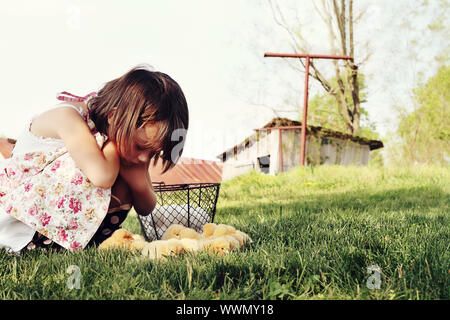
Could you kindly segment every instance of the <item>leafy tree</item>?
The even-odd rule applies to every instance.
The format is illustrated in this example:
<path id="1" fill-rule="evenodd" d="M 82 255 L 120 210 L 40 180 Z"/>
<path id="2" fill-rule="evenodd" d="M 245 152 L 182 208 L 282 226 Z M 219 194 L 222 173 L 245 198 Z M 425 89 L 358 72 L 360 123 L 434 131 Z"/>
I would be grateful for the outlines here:
<path id="1" fill-rule="evenodd" d="M 440 67 L 436 75 L 432 77 L 424 84 L 419 85 L 413 92 L 414 110 L 409 113 L 405 111 L 405 108 L 398 108 L 400 121 L 397 129 L 397 133 L 400 139 L 397 148 L 397 162 L 410 163 L 428 163 L 444 165 L 449 163 L 450 159 L 450 89 L 450 65 L 445 65 Z"/>
<path id="2" fill-rule="evenodd" d="M 311 98 L 308 104 L 308 123 L 310 124 L 324 127 L 343 132 L 347 131 L 345 120 L 340 113 L 341 111 L 338 103 L 334 97 L 327 93 L 322 94 L 317 94 Z M 358 136 L 364 137 L 370 139 L 378 139 L 378 135 L 375 131 L 375 124 L 369 120 L 369 115 L 362 105 L 360 108 L 361 120 L 361 124 Z M 361 105 L 367 102 L 366 97 L 367 95 L 366 90 L 365 79 L 363 75 L 359 74 L 358 80 L 359 92 L 359 97 Z M 333 85 L 337 84 L 336 78 L 332 78 L 329 82 Z M 350 99 L 348 92 L 346 99 Z M 303 119 L 299 118 L 300 122 Z"/>
<path id="3" fill-rule="evenodd" d="M 342 118 L 340 121 L 343 125 L 341 131 L 352 134 L 358 134 L 360 130 L 361 110 L 361 99 L 360 95 L 358 66 L 352 61 L 347 60 L 342 64 L 335 60 L 333 60 L 335 74 L 334 81 L 328 80 L 312 59 L 310 66 L 311 66 L 310 76 L 314 79 L 318 81 L 325 90 L 336 103 L 338 114 L 336 116 Z M 355 48 L 354 41 L 354 22 L 360 18 L 363 13 L 353 13 L 353 0 L 323 0 L 315 7 L 318 14 L 328 29 L 331 50 L 332 54 L 339 55 L 348 55 L 354 57 Z M 302 31 L 300 22 L 293 26 L 288 23 L 282 10 L 276 1 L 269 0 L 275 22 L 290 34 L 291 46 L 295 53 L 306 53 L 309 46 Z M 299 59 L 303 66 L 303 61 Z M 363 59 L 360 62 L 367 60 Z M 297 69 L 294 65 L 293 68 Z"/>
<path id="4" fill-rule="evenodd" d="M 342 117 L 339 113 L 339 106 L 335 98 L 327 93 L 322 94 L 317 94 L 309 101 L 308 108 L 308 124 L 320 126 L 343 132 L 346 132 L 346 126 Z M 364 75 L 360 74 L 358 79 L 360 91 L 360 98 L 361 106 L 360 110 L 361 116 L 361 124 L 359 132 L 357 135 L 372 140 L 381 140 L 379 133 L 377 133 L 375 124 L 369 120 L 369 115 L 362 105 L 367 102 L 366 97 L 367 95 Z M 384 166 L 384 159 L 382 153 L 382 149 L 378 149 L 370 152 L 369 166 Z M 336 81 L 334 77 L 330 82 L 334 84 Z"/>

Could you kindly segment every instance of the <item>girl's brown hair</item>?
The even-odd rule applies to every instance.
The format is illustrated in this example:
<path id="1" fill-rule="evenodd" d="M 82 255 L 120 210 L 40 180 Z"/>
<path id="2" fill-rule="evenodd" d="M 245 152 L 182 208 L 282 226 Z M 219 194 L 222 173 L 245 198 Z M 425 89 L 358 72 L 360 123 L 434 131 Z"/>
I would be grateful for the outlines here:
<path id="1" fill-rule="evenodd" d="M 154 159 L 154 166 L 160 157 L 162 159 L 163 173 L 173 167 L 183 151 L 182 147 L 178 155 L 172 160 L 172 151 L 179 142 L 172 139 L 172 133 L 177 129 L 187 130 L 189 119 L 187 102 L 179 85 L 168 75 L 160 72 L 152 71 L 148 65 L 138 65 L 122 76 L 106 83 L 96 96 L 90 99 L 87 103 L 90 117 L 95 124 L 98 131 L 107 135 L 116 145 L 120 156 L 128 154 L 133 147 L 129 142 L 135 136 L 137 128 L 141 128 L 148 124 L 154 124 L 158 126 L 157 139 L 146 143 L 145 148 L 150 151 L 150 159 Z M 183 136 L 183 145 L 187 137 Z"/>

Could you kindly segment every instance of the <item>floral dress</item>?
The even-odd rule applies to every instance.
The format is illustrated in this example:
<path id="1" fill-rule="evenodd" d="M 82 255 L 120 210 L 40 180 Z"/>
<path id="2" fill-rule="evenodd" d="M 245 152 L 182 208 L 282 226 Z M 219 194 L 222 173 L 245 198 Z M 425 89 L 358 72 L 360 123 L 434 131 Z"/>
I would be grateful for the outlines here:
<path id="1" fill-rule="evenodd" d="M 74 162 L 61 140 L 57 139 L 35 137 L 28 127 L 16 143 L 12 157 L 0 162 L 0 246 L 2 241 L 7 243 L 6 235 L 11 228 L 6 227 L 2 228 L 1 224 L 14 226 L 22 236 L 20 246 L 17 241 L 13 252 L 21 248 L 24 244 L 41 239 L 42 243 L 53 243 L 64 248 L 75 251 L 85 248 L 104 222 L 111 198 L 111 189 L 103 189 L 92 184 Z M 106 136 L 96 131 L 94 123 L 89 119 L 89 115 L 82 111 L 77 109 L 90 128 L 100 149 L 107 140 Z M 76 107 L 69 104 L 59 104 L 58 106 Z"/>

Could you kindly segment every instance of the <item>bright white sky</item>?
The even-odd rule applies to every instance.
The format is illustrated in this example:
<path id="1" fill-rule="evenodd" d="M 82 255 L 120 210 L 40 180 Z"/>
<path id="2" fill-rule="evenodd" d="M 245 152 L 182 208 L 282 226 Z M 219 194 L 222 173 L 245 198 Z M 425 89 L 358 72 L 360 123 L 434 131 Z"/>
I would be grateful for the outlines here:
<path id="1" fill-rule="evenodd" d="M 298 99 L 303 102 L 303 74 L 284 73 L 285 63 L 282 59 L 263 58 L 264 52 L 291 52 L 285 33 L 274 24 L 268 5 L 263 1 L 197 0 L 88 1 L 76 0 L 17 0 L 0 3 L 1 56 L 0 63 L 1 76 L 0 83 L 2 98 L 0 102 L 0 135 L 17 138 L 30 117 L 59 102 L 54 98 L 58 91 L 68 91 L 77 95 L 83 95 L 101 88 L 104 83 L 121 75 L 139 63 L 146 63 L 174 78 L 183 89 L 190 109 L 190 127 L 183 156 L 214 160 L 216 155 L 253 133 L 253 129 L 261 127 L 275 116 L 269 109 L 249 103 L 263 100 L 274 105 L 282 104 L 283 80 L 298 87 Z M 407 57 L 411 35 L 407 30 L 401 29 L 400 10 L 412 1 L 362 1 L 367 11 L 363 26 L 358 29 L 357 41 L 371 40 L 372 57 L 362 70 L 368 77 L 369 95 L 366 107 L 379 132 L 383 134 L 392 126 L 386 121 L 392 121 L 392 103 L 406 101 L 420 71 L 428 75 L 431 71 L 421 64 L 407 65 L 400 57 Z M 325 29 L 320 25 L 309 1 L 303 0 L 304 9 L 299 12 L 307 25 L 304 30 L 310 33 L 311 53 L 328 53 Z M 421 17 L 415 17 L 415 24 L 426 24 L 431 16 L 429 10 Z M 439 52 L 439 45 L 433 44 L 421 53 L 433 55 Z M 312 82 L 310 97 L 319 88 Z"/>

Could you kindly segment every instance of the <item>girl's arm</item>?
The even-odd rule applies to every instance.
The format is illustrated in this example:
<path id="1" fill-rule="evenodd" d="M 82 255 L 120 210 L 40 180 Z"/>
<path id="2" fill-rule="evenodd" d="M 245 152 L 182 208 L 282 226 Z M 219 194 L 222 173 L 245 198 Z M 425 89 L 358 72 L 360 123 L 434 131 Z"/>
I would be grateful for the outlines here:
<path id="1" fill-rule="evenodd" d="M 152 182 L 149 173 L 149 163 L 144 165 L 140 165 L 128 166 L 120 165 L 119 175 L 120 175 L 129 187 L 131 191 L 132 199 L 135 210 L 139 215 L 145 216 L 151 213 L 156 205 L 156 196 L 152 186 Z"/>
<path id="2" fill-rule="evenodd" d="M 69 153 L 77 165 L 81 170 L 94 185 L 107 189 L 112 187 L 118 175 L 120 163 L 118 153 L 114 144 L 110 140 L 105 144 L 102 150 L 100 150 L 95 139 L 86 123 L 80 116 L 78 112 L 71 108 L 58 108 L 48 115 L 50 122 L 55 126 L 57 135 L 62 139 Z"/>

